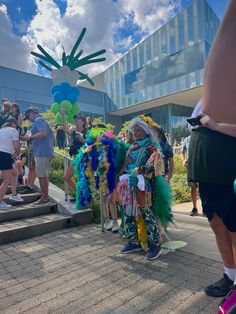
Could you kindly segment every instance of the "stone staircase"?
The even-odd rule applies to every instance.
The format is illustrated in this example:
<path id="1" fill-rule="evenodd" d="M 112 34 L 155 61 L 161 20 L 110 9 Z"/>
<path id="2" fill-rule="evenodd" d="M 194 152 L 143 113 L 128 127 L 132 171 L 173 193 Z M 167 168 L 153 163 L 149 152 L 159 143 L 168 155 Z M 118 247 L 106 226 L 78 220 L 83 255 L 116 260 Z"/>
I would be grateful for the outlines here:
<path id="1" fill-rule="evenodd" d="M 21 196 L 25 201 L 21 203 L 12 202 L 9 198 L 11 192 L 10 188 L 4 198 L 5 202 L 13 205 L 11 209 L 7 210 L 0 210 L 0 245 L 36 236 L 64 228 L 74 226 L 77 224 L 76 219 L 73 218 L 73 215 L 66 214 L 62 214 L 58 212 L 58 204 L 52 199 L 50 203 L 41 205 L 32 205 L 33 202 L 40 198 L 41 194 L 38 192 L 31 194 L 21 194 Z M 25 187 L 20 185 L 17 189 L 18 193 Z"/>

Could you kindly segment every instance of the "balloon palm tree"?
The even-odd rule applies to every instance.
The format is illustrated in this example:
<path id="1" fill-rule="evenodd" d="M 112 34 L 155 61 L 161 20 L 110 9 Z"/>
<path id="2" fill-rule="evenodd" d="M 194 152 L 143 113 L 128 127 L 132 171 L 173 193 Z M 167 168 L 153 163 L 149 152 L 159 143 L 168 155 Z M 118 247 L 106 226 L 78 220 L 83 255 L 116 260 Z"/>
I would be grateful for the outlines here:
<path id="1" fill-rule="evenodd" d="M 95 85 L 89 75 L 77 70 L 80 67 L 85 65 L 104 61 L 106 57 L 99 58 L 95 58 L 105 53 L 106 52 L 105 48 L 82 58 L 83 50 L 80 50 L 76 55 L 76 52 L 86 32 L 86 28 L 83 28 L 69 55 L 67 55 L 63 47 L 62 58 L 62 66 L 51 56 L 46 51 L 42 46 L 38 44 L 37 47 L 42 54 L 32 51 L 31 54 L 40 59 L 39 64 L 51 72 L 56 69 L 60 69 L 63 66 L 68 66 L 71 71 L 76 70 L 79 74 L 79 79 L 83 80 L 86 79 L 91 85 Z"/>

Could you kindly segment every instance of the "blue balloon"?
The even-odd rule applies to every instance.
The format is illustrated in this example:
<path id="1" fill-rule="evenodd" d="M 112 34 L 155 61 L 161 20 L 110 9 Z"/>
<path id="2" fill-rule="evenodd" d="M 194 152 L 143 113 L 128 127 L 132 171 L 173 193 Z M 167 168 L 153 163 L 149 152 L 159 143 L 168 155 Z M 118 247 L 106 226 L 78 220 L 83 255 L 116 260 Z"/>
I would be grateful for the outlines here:
<path id="1" fill-rule="evenodd" d="M 51 93 L 53 94 L 60 90 L 60 87 L 58 85 L 54 85 L 51 89 Z"/>
<path id="2" fill-rule="evenodd" d="M 70 93 L 76 93 L 77 95 L 78 97 L 80 93 L 80 92 L 79 88 L 75 87 L 72 87 L 70 91 Z"/>
<path id="3" fill-rule="evenodd" d="M 65 99 L 65 95 L 60 91 L 58 91 L 53 95 L 54 97 L 54 102 L 60 103 L 61 101 Z"/>
<path id="4" fill-rule="evenodd" d="M 66 82 L 62 82 L 59 86 L 61 92 L 65 94 L 69 93 L 71 89 L 71 85 L 70 84 Z"/>
<path id="5" fill-rule="evenodd" d="M 76 103 L 77 99 L 77 94 L 72 92 L 71 92 L 66 95 L 66 99 L 70 101 L 72 103 Z"/>

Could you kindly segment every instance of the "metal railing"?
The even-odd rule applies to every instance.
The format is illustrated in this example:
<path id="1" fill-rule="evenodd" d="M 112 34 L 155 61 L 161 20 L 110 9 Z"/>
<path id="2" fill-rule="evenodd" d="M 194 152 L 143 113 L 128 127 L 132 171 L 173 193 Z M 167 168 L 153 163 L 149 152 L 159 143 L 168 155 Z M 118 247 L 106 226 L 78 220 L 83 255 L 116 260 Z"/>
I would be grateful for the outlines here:
<path id="1" fill-rule="evenodd" d="M 74 160 L 70 157 L 64 154 L 57 151 L 54 151 L 55 153 L 64 158 L 63 162 L 64 170 L 64 174 L 65 174 L 68 168 L 70 162 Z M 100 211 L 101 227 L 101 231 L 104 232 L 104 219 L 103 200 L 103 196 L 101 190 L 100 191 Z M 64 182 L 64 185 L 65 201 L 68 201 L 69 192 L 68 191 L 68 184 L 65 180 Z"/>
<path id="2" fill-rule="evenodd" d="M 54 151 L 54 153 L 59 155 L 59 156 L 63 157 L 63 161 L 64 173 L 65 174 L 69 166 L 69 162 L 73 160 L 72 158 L 64 154 L 57 151 Z M 65 201 L 68 201 L 69 193 L 69 189 L 68 184 L 64 179 L 64 187 Z"/>

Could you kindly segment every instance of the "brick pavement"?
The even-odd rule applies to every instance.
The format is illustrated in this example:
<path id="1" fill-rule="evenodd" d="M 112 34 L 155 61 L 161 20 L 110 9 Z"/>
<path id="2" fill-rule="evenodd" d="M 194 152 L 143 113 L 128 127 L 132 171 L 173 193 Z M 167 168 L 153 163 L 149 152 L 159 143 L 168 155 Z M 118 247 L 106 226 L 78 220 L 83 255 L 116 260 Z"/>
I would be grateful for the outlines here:
<path id="1" fill-rule="evenodd" d="M 206 285 L 219 278 L 221 271 L 221 263 L 179 250 L 162 256 L 157 260 L 151 262 L 146 260 L 144 253 L 136 253 L 122 256 L 118 251 L 125 242 L 119 236 L 108 232 L 102 233 L 97 225 L 88 226 L 71 228 L 18 242 L 0 247 L 0 313 L 8 314 L 23 313 L 27 314 L 68 313 L 104 313 L 125 314 L 142 313 L 156 313 L 189 314 L 199 313 L 204 314 L 215 313 L 220 299 L 215 299 L 205 296 L 203 289 Z"/>

